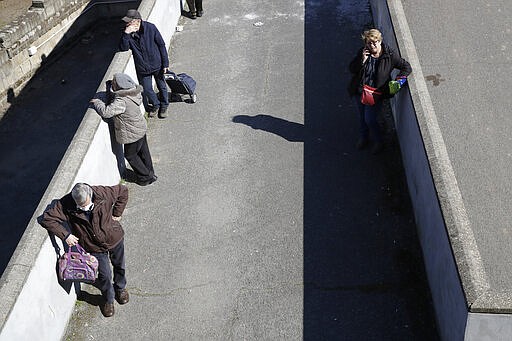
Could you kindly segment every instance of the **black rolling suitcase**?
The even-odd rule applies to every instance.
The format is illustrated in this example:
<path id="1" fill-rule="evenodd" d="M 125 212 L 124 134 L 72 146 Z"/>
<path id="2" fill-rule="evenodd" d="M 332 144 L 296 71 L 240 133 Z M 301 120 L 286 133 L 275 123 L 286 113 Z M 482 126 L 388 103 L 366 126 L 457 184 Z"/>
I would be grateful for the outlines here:
<path id="1" fill-rule="evenodd" d="M 184 73 L 176 74 L 173 72 L 168 72 L 164 74 L 165 80 L 171 91 L 171 93 L 189 95 L 191 104 L 197 102 L 197 96 L 195 93 L 196 83 L 194 79 L 188 75 Z"/>

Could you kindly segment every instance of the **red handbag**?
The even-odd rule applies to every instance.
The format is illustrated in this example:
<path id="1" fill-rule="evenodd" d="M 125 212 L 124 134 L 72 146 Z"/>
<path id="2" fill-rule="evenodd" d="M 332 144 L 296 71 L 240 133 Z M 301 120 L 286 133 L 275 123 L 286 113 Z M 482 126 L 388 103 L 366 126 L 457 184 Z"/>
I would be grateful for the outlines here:
<path id="1" fill-rule="evenodd" d="M 361 98 L 361 102 L 362 104 L 371 106 L 375 105 L 376 101 L 379 100 L 382 95 L 382 92 L 376 90 L 378 89 L 367 85 L 364 85 L 362 91 Z"/>

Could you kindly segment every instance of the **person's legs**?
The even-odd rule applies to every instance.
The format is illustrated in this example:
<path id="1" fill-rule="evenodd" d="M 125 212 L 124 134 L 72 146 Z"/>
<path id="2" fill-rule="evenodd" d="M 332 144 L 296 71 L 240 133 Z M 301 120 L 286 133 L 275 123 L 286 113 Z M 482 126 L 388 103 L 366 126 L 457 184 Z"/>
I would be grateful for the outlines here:
<path id="1" fill-rule="evenodd" d="M 384 145 L 383 144 L 383 139 L 380 127 L 377 119 L 382 107 L 382 101 L 378 101 L 374 106 L 365 106 L 365 119 L 368 126 L 371 134 L 374 140 L 374 144 L 372 148 L 372 153 L 376 154 L 380 153 L 383 149 Z"/>
<path id="2" fill-rule="evenodd" d="M 197 16 L 199 17 L 203 15 L 203 13 L 202 0 L 195 0 L 195 3 L 197 12 Z"/>
<path id="3" fill-rule="evenodd" d="M 139 154 L 144 142 L 145 142 L 147 149 L 146 135 L 144 137 L 135 142 L 124 145 L 124 155 L 127 160 L 131 166 L 137 177 L 137 182 L 145 182 L 150 180 L 153 176 L 152 169 L 148 169 L 146 165 L 146 161 L 141 159 Z"/>
<path id="4" fill-rule="evenodd" d="M 124 240 L 123 238 L 113 249 L 109 250 L 110 260 L 113 267 L 113 273 L 114 289 L 117 291 L 123 289 L 125 289 L 126 285 L 125 268 Z"/>
<path id="5" fill-rule="evenodd" d="M 160 106 L 160 102 L 156 94 L 153 89 L 152 79 L 152 75 L 137 75 L 139 83 L 143 86 L 143 96 L 144 104 L 146 112 L 151 113 L 157 112 Z"/>
<path id="6" fill-rule="evenodd" d="M 164 75 L 163 70 L 161 70 L 153 74 L 154 78 L 155 78 L 155 82 L 159 92 L 160 105 L 159 112 L 159 118 L 163 118 L 167 117 L 166 111 L 169 104 L 169 99 L 167 83 L 166 83 Z"/>
<path id="7" fill-rule="evenodd" d="M 92 285 L 100 290 L 104 299 L 106 303 L 113 303 L 115 294 L 114 289 L 111 282 L 112 278 L 112 274 L 107 253 L 90 253 L 97 258 L 98 262 L 98 277 Z"/>
<path id="8" fill-rule="evenodd" d="M 369 106 L 365 105 L 365 121 L 376 144 L 377 143 L 382 143 L 382 136 L 379 125 L 377 119 L 381 109 L 382 105 L 382 101 L 378 101 L 374 106 Z"/>
<path id="9" fill-rule="evenodd" d="M 154 174 L 154 170 L 152 160 L 147 141 L 147 137 L 146 135 L 138 141 L 142 142 L 139 150 L 138 155 L 146 167 L 149 171 L 149 173 L 152 177 Z"/>
<path id="10" fill-rule="evenodd" d="M 374 106 L 363 105 L 360 101 L 359 96 L 355 96 L 354 100 L 359 113 L 359 129 L 360 135 L 359 139 L 357 143 L 357 149 L 363 149 L 368 145 L 370 134 L 373 139 L 375 143 L 373 150 L 374 153 L 378 153 L 382 149 L 383 145 L 383 139 L 382 135 L 377 119 L 380 112 L 382 108 L 382 101 L 378 101 Z"/>
<path id="11" fill-rule="evenodd" d="M 358 111 L 359 117 L 359 138 L 357 144 L 357 148 L 360 149 L 364 148 L 368 144 L 369 134 L 369 128 L 366 122 L 365 117 L 365 107 L 360 101 L 359 95 L 354 97 L 354 102 L 356 105 Z"/>
<path id="12" fill-rule="evenodd" d="M 187 0 L 188 7 L 189 7 L 190 14 L 194 19 L 196 15 L 195 0 Z"/>

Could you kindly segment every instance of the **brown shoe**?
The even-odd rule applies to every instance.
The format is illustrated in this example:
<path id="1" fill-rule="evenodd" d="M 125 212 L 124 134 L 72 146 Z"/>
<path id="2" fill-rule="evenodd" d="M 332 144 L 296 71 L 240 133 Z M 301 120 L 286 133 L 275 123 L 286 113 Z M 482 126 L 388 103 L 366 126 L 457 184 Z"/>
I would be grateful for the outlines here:
<path id="1" fill-rule="evenodd" d="M 105 302 L 103 305 L 100 305 L 100 309 L 104 317 L 110 317 L 114 315 L 114 304 Z"/>
<path id="2" fill-rule="evenodd" d="M 122 290 L 117 290 L 116 293 L 115 297 L 117 302 L 121 305 L 125 304 L 129 302 L 129 294 L 127 290 L 125 289 L 120 289 Z"/>

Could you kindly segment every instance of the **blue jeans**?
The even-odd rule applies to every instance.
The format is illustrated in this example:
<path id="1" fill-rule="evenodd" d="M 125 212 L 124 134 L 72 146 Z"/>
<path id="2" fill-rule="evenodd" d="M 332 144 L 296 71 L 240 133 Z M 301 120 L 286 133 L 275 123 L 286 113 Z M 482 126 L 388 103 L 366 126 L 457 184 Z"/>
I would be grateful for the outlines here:
<path id="1" fill-rule="evenodd" d="M 115 291 L 126 288 L 125 266 L 124 247 L 124 239 L 122 239 L 115 247 L 107 252 L 101 253 L 90 253 L 98 259 L 98 277 L 93 285 L 100 290 L 104 299 L 109 303 L 114 303 Z M 112 272 L 109 264 L 112 263 L 114 275 L 114 284 L 112 284 Z"/>
<path id="2" fill-rule="evenodd" d="M 360 132 L 360 138 L 364 139 L 368 139 L 370 134 L 371 134 L 375 142 L 382 142 L 382 136 L 379 125 L 377 119 L 378 115 L 382 108 L 382 101 L 378 101 L 374 106 L 370 106 L 362 104 L 360 100 L 360 96 L 355 96 L 354 99 L 359 112 Z"/>
<path id="3" fill-rule="evenodd" d="M 165 81 L 163 70 L 158 71 L 148 75 L 143 75 L 137 74 L 138 82 L 142 85 L 143 89 L 143 101 L 144 107 L 147 112 L 156 111 L 161 107 L 163 108 L 167 108 L 169 104 L 168 94 L 168 90 L 167 85 Z M 154 92 L 153 88 L 152 79 L 154 77 L 159 94 L 158 95 Z"/>

